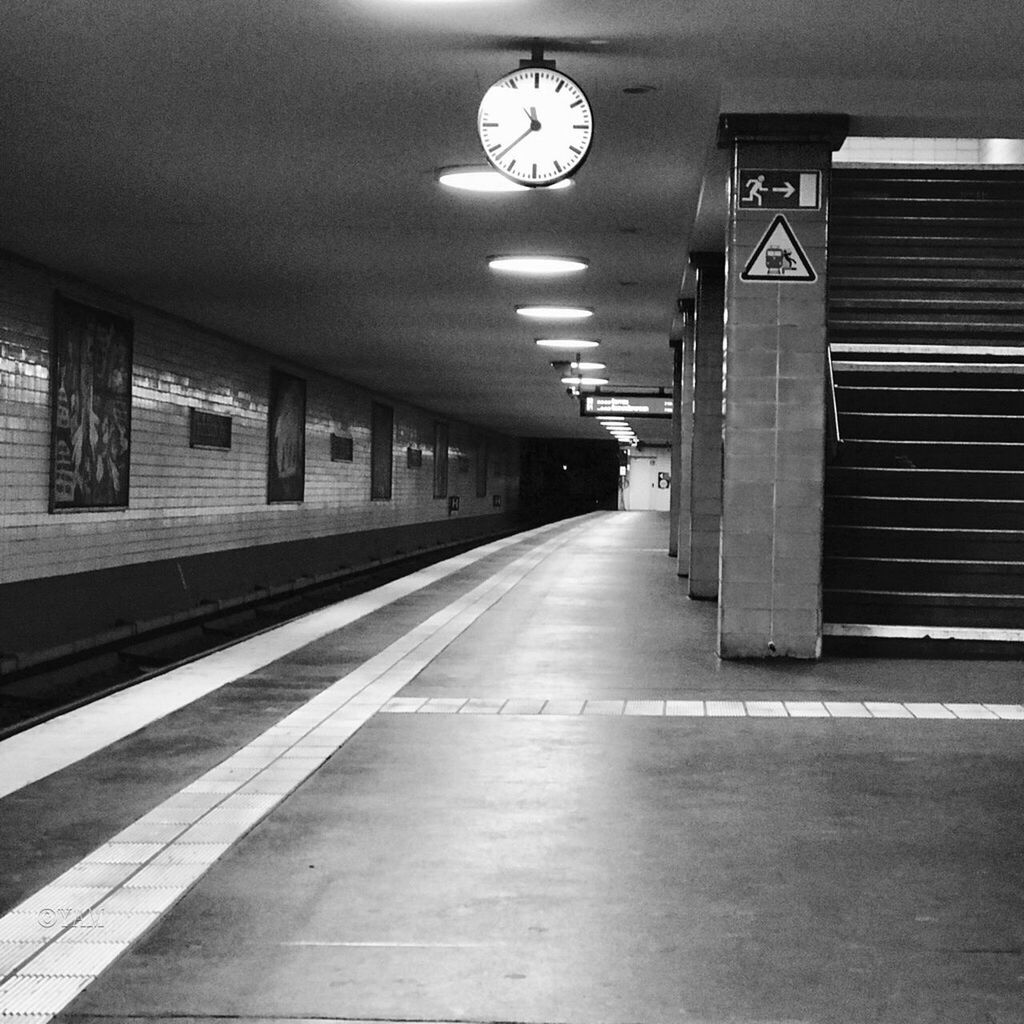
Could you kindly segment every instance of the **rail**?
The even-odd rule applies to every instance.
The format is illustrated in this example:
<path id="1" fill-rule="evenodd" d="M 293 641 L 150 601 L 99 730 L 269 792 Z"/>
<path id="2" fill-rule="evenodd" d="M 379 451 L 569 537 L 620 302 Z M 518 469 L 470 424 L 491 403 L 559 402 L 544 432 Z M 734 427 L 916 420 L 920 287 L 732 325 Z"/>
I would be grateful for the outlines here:
<path id="1" fill-rule="evenodd" d="M 834 461 L 838 456 L 843 440 L 840 431 L 832 348 L 831 344 L 827 344 L 826 375 L 826 395 L 827 443 L 826 450 L 829 463 Z"/>

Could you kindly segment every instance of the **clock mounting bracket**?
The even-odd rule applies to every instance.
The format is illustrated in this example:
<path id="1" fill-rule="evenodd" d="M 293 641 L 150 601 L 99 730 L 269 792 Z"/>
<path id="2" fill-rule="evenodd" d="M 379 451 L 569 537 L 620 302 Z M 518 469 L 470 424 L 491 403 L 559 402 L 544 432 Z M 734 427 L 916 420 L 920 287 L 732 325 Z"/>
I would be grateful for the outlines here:
<path id="1" fill-rule="evenodd" d="M 532 67 L 542 67 L 554 70 L 557 63 L 552 59 L 546 59 L 544 56 L 544 45 L 542 41 L 538 39 L 531 42 L 531 54 L 530 58 L 523 58 L 519 60 L 519 68 Z"/>

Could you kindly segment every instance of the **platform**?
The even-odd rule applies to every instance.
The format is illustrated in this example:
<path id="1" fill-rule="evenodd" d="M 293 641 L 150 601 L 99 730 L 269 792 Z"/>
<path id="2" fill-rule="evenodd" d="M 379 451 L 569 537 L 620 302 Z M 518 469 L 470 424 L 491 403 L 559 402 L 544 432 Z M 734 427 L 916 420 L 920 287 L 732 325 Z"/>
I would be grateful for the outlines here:
<path id="1" fill-rule="evenodd" d="M 297 621 L 0 743 L 0 977 L 0 1013 L 7 1022 L 214 1021 L 489 1021 L 572 1024 L 863 1024 L 1017 1024 L 1024 1016 L 1024 712 L 1020 663 L 828 659 L 815 663 L 720 662 L 714 655 L 715 605 L 691 601 L 666 552 L 667 515 L 601 512 L 502 540 Z"/>

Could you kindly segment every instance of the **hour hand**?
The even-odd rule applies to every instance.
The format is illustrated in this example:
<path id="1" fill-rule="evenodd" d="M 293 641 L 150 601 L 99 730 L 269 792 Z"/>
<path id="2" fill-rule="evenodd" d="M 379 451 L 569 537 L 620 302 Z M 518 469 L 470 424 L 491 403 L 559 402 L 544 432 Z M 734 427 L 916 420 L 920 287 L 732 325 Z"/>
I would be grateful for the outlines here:
<path id="1" fill-rule="evenodd" d="M 524 107 L 524 113 L 526 113 L 531 123 L 531 130 L 536 131 L 540 129 L 540 121 L 537 119 L 536 108 L 532 107 L 528 110 Z"/>

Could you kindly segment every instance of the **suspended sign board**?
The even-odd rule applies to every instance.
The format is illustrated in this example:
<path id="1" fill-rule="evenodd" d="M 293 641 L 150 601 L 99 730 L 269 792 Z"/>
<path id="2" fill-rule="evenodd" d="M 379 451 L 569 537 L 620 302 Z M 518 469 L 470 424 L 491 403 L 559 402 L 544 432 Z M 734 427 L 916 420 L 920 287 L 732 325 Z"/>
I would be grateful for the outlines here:
<path id="1" fill-rule="evenodd" d="M 581 417 L 613 415 L 641 418 L 672 418 L 672 398 L 631 393 L 607 393 L 583 396 L 581 400 Z"/>
<path id="2" fill-rule="evenodd" d="M 766 169 L 754 169 L 738 170 L 736 195 L 738 209 L 821 209 L 821 173 L 817 171 Z"/>

